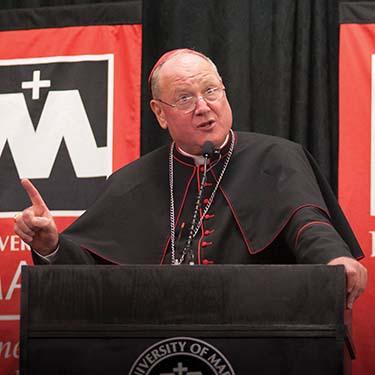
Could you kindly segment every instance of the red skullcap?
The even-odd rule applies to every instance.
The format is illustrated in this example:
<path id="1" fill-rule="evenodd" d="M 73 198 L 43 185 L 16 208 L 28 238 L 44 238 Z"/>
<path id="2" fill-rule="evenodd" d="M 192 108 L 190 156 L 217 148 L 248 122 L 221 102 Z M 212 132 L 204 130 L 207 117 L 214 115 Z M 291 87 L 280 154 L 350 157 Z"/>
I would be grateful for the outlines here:
<path id="1" fill-rule="evenodd" d="M 162 55 L 155 64 L 152 69 L 149 75 L 148 80 L 149 87 L 151 88 L 151 81 L 154 73 L 156 69 L 162 65 L 171 58 L 177 54 L 182 53 L 193 54 L 201 57 L 207 60 L 207 57 L 203 54 L 197 51 L 190 49 L 186 48 L 182 48 L 180 49 L 175 49 L 167 52 Z"/>

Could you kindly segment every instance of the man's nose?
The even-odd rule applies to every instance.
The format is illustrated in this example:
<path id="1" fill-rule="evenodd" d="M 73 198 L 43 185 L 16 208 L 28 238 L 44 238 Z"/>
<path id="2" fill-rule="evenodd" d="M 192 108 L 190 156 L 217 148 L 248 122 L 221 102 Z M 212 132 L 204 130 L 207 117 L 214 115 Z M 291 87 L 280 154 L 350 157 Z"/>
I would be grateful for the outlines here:
<path id="1" fill-rule="evenodd" d="M 196 114 L 203 113 L 204 113 L 210 110 L 211 109 L 204 98 L 202 96 L 198 96 L 197 99 L 195 109 Z"/>

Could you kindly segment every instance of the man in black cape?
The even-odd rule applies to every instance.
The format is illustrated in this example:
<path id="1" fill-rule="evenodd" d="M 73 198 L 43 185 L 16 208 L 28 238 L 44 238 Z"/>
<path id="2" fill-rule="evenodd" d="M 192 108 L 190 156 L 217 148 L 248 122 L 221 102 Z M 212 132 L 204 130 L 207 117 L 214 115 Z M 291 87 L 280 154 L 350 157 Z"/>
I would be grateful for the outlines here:
<path id="1" fill-rule="evenodd" d="M 114 173 L 108 180 L 104 191 L 91 208 L 60 235 L 46 204 L 29 180 L 21 181 L 33 204 L 15 217 L 15 232 L 32 247 L 34 262 L 40 264 L 196 264 L 200 265 L 223 264 L 271 264 L 306 263 L 344 265 L 348 282 L 348 307 L 363 292 L 367 281 L 367 270 L 357 261 L 363 254 L 335 198 L 311 157 L 297 144 L 280 138 L 251 133 L 232 132 L 232 114 L 223 83 L 214 63 L 200 52 L 184 49 L 170 51 L 161 57 L 150 74 L 150 84 L 153 98 L 150 103 L 161 127 L 168 130 L 173 140 L 172 144 L 154 151 Z"/>

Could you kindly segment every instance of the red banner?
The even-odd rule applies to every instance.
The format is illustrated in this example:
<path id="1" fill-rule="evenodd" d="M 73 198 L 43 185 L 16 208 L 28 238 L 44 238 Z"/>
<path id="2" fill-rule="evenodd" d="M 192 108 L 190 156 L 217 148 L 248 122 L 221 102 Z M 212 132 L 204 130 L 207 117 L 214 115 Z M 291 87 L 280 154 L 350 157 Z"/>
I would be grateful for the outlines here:
<path id="1" fill-rule="evenodd" d="M 116 25 L 76 26 L 4 31 L 0 32 L 0 146 L 0 362 L 0 375 L 18 374 L 19 345 L 20 271 L 22 265 L 31 263 L 30 249 L 13 233 L 13 216 L 30 204 L 19 183 L 19 178 L 30 178 L 40 191 L 55 217 L 59 229 L 64 229 L 92 203 L 107 177 L 115 170 L 138 157 L 140 152 L 140 112 L 141 24 L 117 24 Z"/>
<path id="2" fill-rule="evenodd" d="M 353 324 L 354 341 L 357 349 L 357 358 L 353 363 L 353 375 L 371 375 L 375 373 L 375 320 L 372 315 L 375 308 L 375 280 L 374 276 L 375 264 L 375 94 L 375 3 L 366 9 L 363 15 L 367 22 L 373 18 L 374 23 L 364 24 L 361 15 L 361 9 L 356 8 L 356 4 L 343 4 L 341 16 L 340 39 L 340 85 L 339 170 L 339 200 L 354 230 L 366 256 L 362 262 L 368 268 L 369 280 L 368 287 L 365 293 L 355 304 L 353 314 L 354 319 Z"/>

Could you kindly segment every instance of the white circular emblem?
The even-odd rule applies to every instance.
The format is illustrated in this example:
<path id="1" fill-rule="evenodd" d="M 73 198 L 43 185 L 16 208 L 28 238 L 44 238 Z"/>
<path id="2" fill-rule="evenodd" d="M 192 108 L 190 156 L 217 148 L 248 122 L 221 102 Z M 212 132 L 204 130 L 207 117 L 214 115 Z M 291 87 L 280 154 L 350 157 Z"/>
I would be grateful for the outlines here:
<path id="1" fill-rule="evenodd" d="M 205 341 L 189 337 L 174 337 L 156 343 L 145 350 L 137 359 L 130 370 L 129 375 L 235 375 L 235 374 L 229 362 L 221 352 L 213 346 Z"/>

